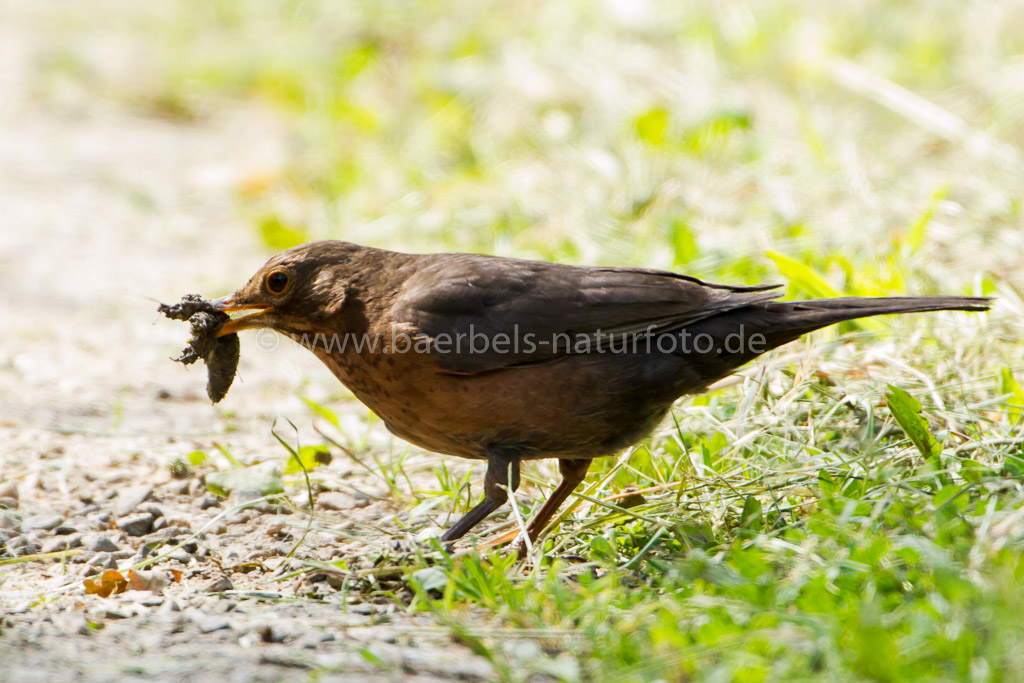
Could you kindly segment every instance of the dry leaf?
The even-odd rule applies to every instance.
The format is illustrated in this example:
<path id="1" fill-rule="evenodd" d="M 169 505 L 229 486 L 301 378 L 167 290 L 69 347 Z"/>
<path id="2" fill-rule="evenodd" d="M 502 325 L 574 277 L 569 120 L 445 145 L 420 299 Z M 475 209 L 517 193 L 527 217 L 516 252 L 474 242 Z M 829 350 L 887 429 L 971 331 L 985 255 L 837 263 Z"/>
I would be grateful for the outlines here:
<path id="1" fill-rule="evenodd" d="M 121 573 L 113 569 L 107 569 L 102 574 L 98 582 L 91 579 L 85 579 L 84 584 L 87 594 L 96 594 L 103 598 L 108 597 L 112 594 L 116 594 L 123 593 L 128 587 L 128 582 Z"/>

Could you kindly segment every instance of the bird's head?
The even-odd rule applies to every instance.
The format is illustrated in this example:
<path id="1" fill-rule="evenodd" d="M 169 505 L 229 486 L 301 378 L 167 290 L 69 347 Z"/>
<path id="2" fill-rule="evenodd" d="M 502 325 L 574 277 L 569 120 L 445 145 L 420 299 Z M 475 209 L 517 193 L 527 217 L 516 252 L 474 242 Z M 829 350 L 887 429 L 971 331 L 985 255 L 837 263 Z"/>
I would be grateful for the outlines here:
<path id="1" fill-rule="evenodd" d="M 358 245 L 337 241 L 322 241 L 301 245 L 275 255 L 242 287 L 233 294 L 212 302 L 224 313 L 247 313 L 224 323 L 217 334 L 221 336 L 252 328 L 268 328 L 287 333 L 301 333 L 320 329 L 339 313 L 344 305 L 349 281 L 352 274 L 360 270 L 359 257 L 369 250 Z"/>

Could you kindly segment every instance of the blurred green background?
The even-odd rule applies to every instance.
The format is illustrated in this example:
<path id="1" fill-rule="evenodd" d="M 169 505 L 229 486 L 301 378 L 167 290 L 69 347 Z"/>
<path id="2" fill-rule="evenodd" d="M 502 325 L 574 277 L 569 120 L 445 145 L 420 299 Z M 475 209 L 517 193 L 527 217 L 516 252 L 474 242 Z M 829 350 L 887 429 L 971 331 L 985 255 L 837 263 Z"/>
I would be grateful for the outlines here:
<path id="1" fill-rule="evenodd" d="M 244 103 L 274 111 L 291 131 L 287 157 L 280 167 L 257 169 L 238 188 L 240 207 L 271 250 L 326 237 L 417 251 L 464 250 L 583 263 L 636 263 L 742 282 L 795 278 L 795 289 L 821 288 L 768 251 L 796 258 L 824 277 L 829 288 L 856 293 L 963 291 L 979 288 L 979 273 L 1019 280 L 1024 94 L 1024 7 L 1020 3 L 906 2 L 659 2 L 648 0 L 593 2 L 354 2 L 242 0 L 219 2 L 166 2 L 95 19 L 106 35 L 148 33 L 153 77 L 91 84 L 89 66 L 72 43 L 55 47 L 40 81 L 58 98 L 62 81 L 88 82 L 87 90 L 176 120 L 198 119 Z"/>

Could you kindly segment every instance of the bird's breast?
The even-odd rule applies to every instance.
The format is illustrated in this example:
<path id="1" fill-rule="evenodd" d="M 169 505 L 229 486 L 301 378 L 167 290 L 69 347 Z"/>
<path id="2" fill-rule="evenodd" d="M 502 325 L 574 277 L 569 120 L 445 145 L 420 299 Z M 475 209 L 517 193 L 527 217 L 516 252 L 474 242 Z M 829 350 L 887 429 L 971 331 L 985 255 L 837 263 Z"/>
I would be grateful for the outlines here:
<path id="1" fill-rule="evenodd" d="M 379 417 L 395 435 L 431 451 L 477 459 L 487 458 L 488 447 L 501 446 L 517 450 L 524 459 L 551 457 L 590 458 L 611 454 L 646 436 L 664 416 L 674 397 L 646 396 L 634 378 L 612 375 L 600 359 L 572 358 L 545 365 L 515 367 L 477 374 L 455 374 L 441 370 L 435 358 L 424 353 L 400 353 L 382 348 L 372 352 L 328 352 L 325 348 L 312 350 L 350 391 Z"/>

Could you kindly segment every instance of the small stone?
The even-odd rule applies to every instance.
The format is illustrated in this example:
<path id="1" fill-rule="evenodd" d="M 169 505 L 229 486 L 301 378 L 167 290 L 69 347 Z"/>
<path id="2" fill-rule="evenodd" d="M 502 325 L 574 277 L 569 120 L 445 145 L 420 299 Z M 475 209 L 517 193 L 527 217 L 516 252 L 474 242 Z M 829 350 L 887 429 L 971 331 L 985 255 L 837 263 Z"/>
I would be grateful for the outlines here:
<path id="1" fill-rule="evenodd" d="M 179 562 L 183 564 L 188 564 L 192 561 L 192 556 L 186 551 L 182 548 L 179 548 L 168 555 L 168 558 Z"/>
<path id="2" fill-rule="evenodd" d="M 160 516 L 155 519 L 152 526 L 152 530 L 155 532 L 167 528 L 169 524 L 167 518 Z"/>
<path id="3" fill-rule="evenodd" d="M 247 508 L 230 515 L 227 520 L 229 523 L 234 524 L 247 523 L 252 521 L 258 517 L 259 513 L 255 510 L 251 508 Z"/>
<path id="4" fill-rule="evenodd" d="M 212 617 L 202 620 L 197 624 L 201 633 L 206 634 L 214 632 L 219 630 L 230 629 L 230 625 L 227 620 L 219 617 Z"/>
<path id="5" fill-rule="evenodd" d="M 166 599 L 160 606 L 158 609 L 158 614 L 167 614 L 173 612 L 180 612 L 181 610 L 180 606 L 175 600 L 171 599 Z"/>
<path id="6" fill-rule="evenodd" d="M 39 545 L 26 536 L 22 535 L 13 538 L 7 542 L 6 547 L 11 556 L 16 557 L 39 554 L 40 549 Z"/>
<path id="7" fill-rule="evenodd" d="M 169 525 L 160 529 L 156 529 L 148 536 L 147 540 L 155 541 L 162 540 L 173 542 L 178 537 L 185 537 L 191 535 L 191 530 L 183 527 Z M 156 526 L 156 521 L 153 525 Z"/>
<path id="8" fill-rule="evenodd" d="M 328 491 L 321 494 L 315 498 L 317 506 L 324 510 L 335 511 L 339 511 L 352 509 L 358 506 L 358 502 L 356 498 L 346 493 L 338 491 Z"/>
<path id="9" fill-rule="evenodd" d="M 65 524 L 61 524 L 61 525 L 54 529 L 52 533 L 58 536 L 64 536 L 73 534 L 78 533 L 78 529 L 76 527 Z"/>
<path id="10" fill-rule="evenodd" d="M 221 592 L 233 590 L 233 583 L 226 577 L 222 577 L 210 583 L 205 589 L 205 592 Z"/>
<path id="11" fill-rule="evenodd" d="M 82 544 L 86 549 L 98 552 L 114 552 L 119 550 L 119 546 L 112 541 L 109 537 L 103 534 L 95 533 L 91 533 L 82 536 Z"/>
<path id="12" fill-rule="evenodd" d="M 346 577 L 335 573 L 328 573 L 326 576 L 326 581 L 330 587 L 336 590 L 344 590 L 346 587 Z"/>
<path id="13" fill-rule="evenodd" d="M 117 568 L 117 562 L 111 553 L 107 552 L 99 552 L 90 559 L 86 564 L 87 567 L 94 567 L 104 569 L 104 568 L 115 569 Z"/>
<path id="14" fill-rule="evenodd" d="M 191 480 L 187 479 L 182 480 L 176 480 L 167 485 L 167 489 L 169 493 L 176 495 L 188 495 Z"/>
<path id="15" fill-rule="evenodd" d="M 22 523 L 22 532 L 27 533 L 31 531 L 43 530 L 48 531 L 56 528 L 63 523 L 63 518 L 57 515 L 37 515 L 25 519 Z"/>
<path id="16" fill-rule="evenodd" d="M 368 603 L 359 603 L 350 607 L 349 611 L 356 614 L 363 615 L 376 615 L 379 611 L 376 605 Z"/>
<path id="17" fill-rule="evenodd" d="M 81 534 L 74 534 L 66 536 L 57 536 L 49 539 L 41 545 L 41 553 L 47 553 L 60 552 L 69 549 L 79 547 L 82 542 L 82 538 Z"/>
<path id="18" fill-rule="evenodd" d="M 100 511 L 95 513 L 89 514 L 87 518 L 89 521 L 94 523 L 101 528 L 107 528 L 114 517 L 112 515 L 109 511 Z"/>
<path id="19" fill-rule="evenodd" d="M 19 497 L 17 482 L 14 479 L 0 483 L 0 498 L 12 498 L 17 501 Z"/>
<path id="20" fill-rule="evenodd" d="M 158 505 L 154 503 L 146 503 L 141 505 L 137 509 L 138 512 L 148 512 L 152 514 L 155 520 L 164 516 L 164 510 Z"/>
<path id="21" fill-rule="evenodd" d="M 153 494 L 153 488 L 151 485 L 145 484 L 121 490 L 117 496 L 117 500 L 115 504 L 115 513 L 117 517 L 123 517 L 133 512 L 145 501 Z"/>
<path id="22" fill-rule="evenodd" d="M 213 507 L 220 507 L 220 501 L 215 496 L 209 495 L 203 497 L 199 502 L 199 507 L 204 510 Z"/>
<path id="23" fill-rule="evenodd" d="M 316 649 L 324 639 L 320 633 L 316 632 L 312 632 L 304 635 L 297 640 L 297 646 L 303 649 Z"/>
<path id="24" fill-rule="evenodd" d="M 154 519 L 151 513 L 145 512 L 141 512 L 119 518 L 116 523 L 120 529 L 130 536 L 142 536 L 149 533 L 152 528 Z"/>
<path id="25" fill-rule="evenodd" d="M 30 600 L 26 600 L 15 604 L 14 606 L 6 610 L 7 615 L 14 615 L 25 614 L 31 610 L 33 602 Z"/>
<path id="26" fill-rule="evenodd" d="M 128 619 L 132 614 L 111 608 L 107 608 L 99 613 L 100 618 L 115 619 Z"/>

